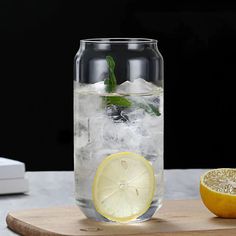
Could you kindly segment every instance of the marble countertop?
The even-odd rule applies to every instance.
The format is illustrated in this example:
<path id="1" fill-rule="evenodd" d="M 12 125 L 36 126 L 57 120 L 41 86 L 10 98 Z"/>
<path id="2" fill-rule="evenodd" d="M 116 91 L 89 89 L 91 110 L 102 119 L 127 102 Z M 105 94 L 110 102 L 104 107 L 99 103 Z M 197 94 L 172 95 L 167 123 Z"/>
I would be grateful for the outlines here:
<path id="1" fill-rule="evenodd" d="M 27 194 L 7 195 L 0 196 L 0 236 L 11 236 L 16 234 L 9 230 L 6 225 L 5 220 L 8 212 L 23 209 L 70 205 L 75 205 L 74 194 L 74 180 L 72 171 L 58 171 L 54 172 L 27 172 L 26 177 L 29 181 L 29 191 Z M 201 174 L 208 170 L 200 169 L 189 169 L 181 170 L 165 170 L 165 199 L 190 199 L 199 198 L 199 182 Z"/>

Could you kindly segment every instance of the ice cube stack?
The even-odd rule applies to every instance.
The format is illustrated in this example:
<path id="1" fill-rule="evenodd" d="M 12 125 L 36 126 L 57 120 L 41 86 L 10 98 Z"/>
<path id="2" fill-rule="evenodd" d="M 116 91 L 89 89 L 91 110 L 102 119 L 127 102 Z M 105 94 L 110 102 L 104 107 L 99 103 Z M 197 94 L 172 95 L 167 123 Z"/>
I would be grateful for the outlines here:
<path id="1" fill-rule="evenodd" d="M 5 158 L 0 157 L 0 194 L 8 194 L 19 193 L 23 193 L 28 191 L 28 180 L 24 178 L 25 172 L 25 164 L 21 162 Z"/>

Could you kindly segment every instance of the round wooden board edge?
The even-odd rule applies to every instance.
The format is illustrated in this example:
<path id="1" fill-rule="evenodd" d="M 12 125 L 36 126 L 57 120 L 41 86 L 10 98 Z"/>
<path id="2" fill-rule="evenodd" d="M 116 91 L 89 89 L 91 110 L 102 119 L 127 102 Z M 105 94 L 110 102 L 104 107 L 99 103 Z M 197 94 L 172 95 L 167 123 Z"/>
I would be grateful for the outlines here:
<path id="1" fill-rule="evenodd" d="M 41 236 L 43 232 L 44 236 L 58 236 L 61 234 L 51 232 L 37 227 L 27 223 L 15 218 L 15 217 L 10 214 L 12 213 L 8 213 L 6 219 L 7 227 L 14 232 L 21 235 L 37 236 Z M 61 236 L 63 236 L 62 234 Z"/>

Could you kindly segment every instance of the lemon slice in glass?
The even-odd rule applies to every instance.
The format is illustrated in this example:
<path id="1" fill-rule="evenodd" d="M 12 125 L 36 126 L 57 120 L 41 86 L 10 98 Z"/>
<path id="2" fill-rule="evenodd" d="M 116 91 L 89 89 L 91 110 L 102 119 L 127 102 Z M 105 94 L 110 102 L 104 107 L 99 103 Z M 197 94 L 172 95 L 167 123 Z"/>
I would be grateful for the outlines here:
<path id="1" fill-rule="evenodd" d="M 112 221 L 123 223 L 131 221 L 145 213 L 149 208 L 153 199 L 155 188 L 155 178 L 152 166 L 144 157 L 130 152 L 122 152 L 113 154 L 105 158 L 98 167 L 93 181 L 92 192 L 93 202 L 96 210 L 103 216 Z"/>

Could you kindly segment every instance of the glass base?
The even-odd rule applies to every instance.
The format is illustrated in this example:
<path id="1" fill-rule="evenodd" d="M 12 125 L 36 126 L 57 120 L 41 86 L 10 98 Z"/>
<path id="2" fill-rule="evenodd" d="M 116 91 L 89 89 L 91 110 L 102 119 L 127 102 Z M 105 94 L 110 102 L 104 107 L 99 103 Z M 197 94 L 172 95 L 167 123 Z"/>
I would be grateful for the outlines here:
<path id="1" fill-rule="evenodd" d="M 76 203 L 80 208 L 86 217 L 93 220 L 103 222 L 107 222 L 116 223 L 104 217 L 95 210 L 94 206 L 92 201 L 88 199 L 78 199 L 77 198 Z M 162 204 L 162 199 L 157 200 L 153 201 L 149 209 L 145 213 L 134 220 L 129 222 L 130 223 L 134 223 L 143 222 L 149 220 L 154 214 L 157 211 L 161 208 Z"/>

